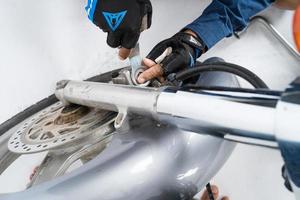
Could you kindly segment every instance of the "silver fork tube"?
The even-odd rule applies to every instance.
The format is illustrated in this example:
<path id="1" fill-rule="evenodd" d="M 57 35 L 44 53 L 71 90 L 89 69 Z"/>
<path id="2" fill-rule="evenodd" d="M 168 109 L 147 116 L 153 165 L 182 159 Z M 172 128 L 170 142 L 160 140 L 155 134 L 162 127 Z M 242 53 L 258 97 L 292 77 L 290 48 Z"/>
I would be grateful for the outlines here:
<path id="1" fill-rule="evenodd" d="M 162 120 L 176 125 L 184 129 L 200 133 L 202 133 L 225 137 L 230 135 L 270 141 L 275 141 L 274 126 L 274 117 L 276 111 L 274 107 L 260 106 L 250 104 L 246 101 L 244 96 L 243 99 L 244 102 L 238 101 L 241 97 L 217 96 L 213 94 L 203 94 L 180 91 L 175 92 L 177 93 L 164 92 L 159 96 L 157 104 L 157 112 Z M 250 101 L 253 97 L 248 97 Z"/>
<path id="2" fill-rule="evenodd" d="M 144 114 L 151 114 L 155 112 L 156 102 L 160 91 L 156 89 L 152 88 L 140 87 L 136 87 L 124 85 L 119 85 L 103 83 L 88 82 L 76 81 L 67 81 L 56 89 L 55 94 L 59 100 L 65 103 L 72 103 L 86 106 L 93 107 L 103 108 L 108 110 L 117 111 L 124 110 Z"/>
<path id="3" fill-rule="evenodd" d="M 275 109 L 271 107 L 259 106 L 248 103 L 256 98 L 262 99 L 268 101 L 273 98 L 275 102 L 277 97 L 265 97 L 269 95 L 260 95 L 243 93 L 242 97 L 233 97 L 233 94 L 228 95 L 216 96 L 216 94 L 203 94 L 180 91 L 170 92 L 166 89 L 156 90 L 158 89 L 100 83 L 69 81 L 62 87 L 57 89 L 56 95 L 60 100 L 72 103 L 93 107 L 97 107 L 117 111 L 122 111 L 124 110 L 145 115 L 151 115 L 160 121 L 175 125 L 181 128 L 195 132 L 209 134 L 221 137 L 226 137 L 231 135 L 262 140 L 275 141 L 274 128 L 274 123 Z"/>

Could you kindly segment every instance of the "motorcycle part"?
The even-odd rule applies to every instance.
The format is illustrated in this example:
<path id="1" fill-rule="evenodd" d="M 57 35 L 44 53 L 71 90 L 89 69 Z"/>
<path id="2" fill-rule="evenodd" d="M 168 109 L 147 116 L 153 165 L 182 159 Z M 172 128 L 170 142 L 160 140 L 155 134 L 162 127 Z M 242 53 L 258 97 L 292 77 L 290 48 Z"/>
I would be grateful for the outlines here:
<path id="1" fill-rule="evenodd" d="M 199 76 L 201 73 L 211 71 L 219 71 L 231 73 L 243 78 L 256 88 L 263 88 L 267 89 L 268 88 L 266 84 L 257 76 L 252 72 L 240 66 L 234 64 L 223 62 L 216 62 L 218 63 L 208 64 L 196 64 L 196 66 L 192 68 L 187 69 L 176 74 L 175 79 L 175 81 L 182 81 L 186 80 L 195 76 Z"/>
<path id="2" fill-rule="evenodd" d="M 61 125 L 61 128 L 67 124 L 73 124 L 83 116 L 88 116 L 86 115 L 94 109 L 91 109 L 76 105 L 71 105 L 63 109 L 61 103 L 57 101 L 54 95 L 53 95 L 32 106 L 0 125 L 0 133 L 2 136 L 0 140 L 0 175 L 20 156 L 24 153 L 35 153 L 25 144 L 16 143 L 17 146 L 23 146 L 24 152 L 12 152 L 8 150 L 8 140 L 12 137 L 11 135 L 15 134 L 21 129 L 30 124 L 34 118 L 39 118 L 39 122 L 35 120 L 41 125 L 40 123 L 46 119 L 41 119 L 42 115 L 47 115 L 47 110 L 52 112 L 52 116 L 60 110 L 62 114 L 55 119 L 56 126 Z M 39 145 L 40 151 L 49 150 L 48 157 L 55 154 L 55 158 L 48 166 L 41 165 L 40 169 L 43 171 L 42 176 L 37 172 L 38 177 L 34 178 L 28 186 L 29 187 L 62 175 L 66 172 L 72 164 L 78 160 L 80 160 L 84 163 L 90 160 L 100 153 L 104 149 L 111 139 L 112 137 L 111 133 L 114 131 L 113 124 L 112 124 L 101 130 L 102 129 L 98 129 L 97 133 L 88 135 L 89 136 L 77 140 L 76 138 L 81 137 L 82 134 L 76 136 L 74 135 L 73 141 L 57 149 L 59 145 L 52 148 L 47 148 L 45 143 L 41 146 Z M 87 80 L 100 82 L 102 81 L 108 82 L 115 71 L 114 71 L 93 77 Z M 57 138 L 63 143 L 67 142 L 67 138 L 62 138 Z M 92 129 L 101 128 L 101 124 L 96 124 L 96 127 L 91 127 Z M 42 138 L 47 141 L 46 134 Z M 60 143 L 57 141 L 53 140 L 54 143 Z M 55 159 L 58 158 L 64 158 L 67 160 L 59 159 Z M 103 118 L 104 122 L 108 119 Z M 42 135 L 41 131 L 38 135 Z M 19 124 L 22 120 L 24 122 Z M 92 130 L 88 131 L 92 133 Z M 35 141 L 30 141 L 34 143 Z"/>
<path id="3" fill-rule="evenodd" d="M 129 57 L 131 68 L 131 79 L 133 84 L 135 85 L 144 86 L 144 87 L 149 85 L 150 83 L 150 81 L 148 81 L 142 84 L 139 84 L 137 81 L 138 76 L 144 71 L 145 71 L 141 63 L 142 63 L 142 59 L 140 54 L 140 50 L 139 43 L 137 43 L 135 47 L 132 49 L 130 54 Z"/>
<path id="4" fill-rule="evenodd" d="M 36 115 L 30 118 L 13 134 L 9 140 L 8 145 L 9 150 L 15 153 L 25 154 L 28 153 L 34 153 L 62 147 L 66 150 L 66 146 L 73 148 L 77 146 L 83 146 L 85 143 L 81 140 L 87 140 L 88 136 L 100 133 L 104 135 L 107 133 L 105 125 L 113 120 L 116 114 L 102 110 L 90 108 L 73 104 L 71 104 L 65 107 L 59 102 L 43 110 Z"/>
<path id="5" fill-rule="evenodd" d="M 73 159 L 80 157 L 80 151 L 74 152 L 75 154 L 69 151 L 64 154 L 57 155 L 58 151 L 52 151 L 46 158 L 34 178 L 34 182 L 28 190 L 19 193 L 4 195 L 0 197 L 0 199 L 30 199 L 34 198 L 43 199 L 59 200 L 67 198 L 74 199 L 93 199 L 101 197 L 103 199 L 113 199 L 117 198 L 147 200 L 151 198 L 162 199 L 180 198 L 191 199 L 200 188 L 204 187 L 211 177 L 225 161 L 233 150 L 235 144 L 231 142 L 227 142 L 220 139 L 207 136 L 198 135 L 180 130 L 175 127 L 160 124 L 150 118 L 137 115 L 132 115 L 129 124 L 130 129 L 121 133 L 117 130 L 110 135 L 114 135 L 107 148 L 80 168 L 57 178 L 65 169 Z M 9 135 L 16 131 L 16 129 L 8 131 L 5 135 Z M 96 184 L 97 190 L 90 191 Z M 64 87 L 69 83 L 65 82 Z M 63 185 L 63 189 L 58 186 Z M 38 174 L 44 174 L 40 177 Z M 152 188 L 151 192 L 148 188 Z M 57 158 L 58 160 L 51 160 Z"/>

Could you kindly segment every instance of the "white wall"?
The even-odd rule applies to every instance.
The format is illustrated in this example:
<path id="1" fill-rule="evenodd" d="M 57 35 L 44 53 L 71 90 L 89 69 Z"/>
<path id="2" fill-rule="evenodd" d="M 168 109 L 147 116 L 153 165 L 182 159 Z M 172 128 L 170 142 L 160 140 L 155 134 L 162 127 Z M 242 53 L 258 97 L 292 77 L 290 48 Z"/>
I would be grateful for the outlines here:
<path id="1" fill-rule="evenodd" d="M 53 93 L 56 82 L 62 79 L 84 79 L 99 73 L 127 65 L 127 61 L 122 62 L 117 59 L 117 51 L 106 46 L 105 34 L 89 22 L 84 11 L 85 1 L 63 0 L 8 0 L 0 0 L 0 123 L 27 107 Z M 230 160 L 217 176 L 215 182 L 219 184 L 224 191 L 232 196 L 234 200 L 273 199 L 271 200 L 293 199 L 283 187 L 279 171 L 282 161 L 279 153 L 262 149 L 239 145 Z M 237 40 L 233 38 L 224 40 L 210 51 L 203 58 L 219 55 L 229 61 L 246 66 L 260 75 L 272 88 L 281 89 L 300 72 L 295 63 L 285 59 L 285 53 L 281 50 L 277 51 L 276 47 L 270 50 L 273 46 L 272 41 L 264 38 L 260 35 L 255 35 L 241 40 Z M 188 0 L 182 1 L 166 0 L 162 1 L 153 0 L 154 10 L 153 27 L 144 33 L 141 38 L 142 51 L 144 55 L 159 41 L 170 36 L 198 16 L 209 2 L 205 0 Z M 272 16 L 271 21 L 290 42 L 292 42 L 290 18 L 293 13 L 272 9 L 265 15 Z"/>
<path id="2" fill-rule="evenodd" d="M 111 68 L 115 68 L 120 66 L 120 62 L 116 59 L 115 54 L 116 50 L 111 49 L 106 46 L 104 35 L 94 26 L 87 20 L 84 8 L 84 1 L 64 0 L 28 0 L 24 1 L 16 0 L 4 1 L 2 0 L 0 8 L 0 76 L 1 87 L 0 92 L 1 105 L 0 122 L 4 120 L 52 93 L 58 80 L 69 78 L 76 79 L 83 79 L 107 70 Z"/>

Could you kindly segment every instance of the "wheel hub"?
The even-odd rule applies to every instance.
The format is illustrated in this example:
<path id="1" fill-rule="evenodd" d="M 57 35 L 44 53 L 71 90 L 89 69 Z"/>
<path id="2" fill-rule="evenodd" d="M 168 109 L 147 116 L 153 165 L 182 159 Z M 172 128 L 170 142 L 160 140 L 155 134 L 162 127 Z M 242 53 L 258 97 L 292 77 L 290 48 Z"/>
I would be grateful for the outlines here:
<path id="1" fill-rule="evenodd" d="M 70 105 L 65 107 L 59 102 L 43 110 L 27 120 L 20 127 L 11 137 L 8 143 L 8 147 L 10 151 L 23 154 L 26 153 L 34 153 L 56 148 L 71 148 L 77 146 L 84 145 L 87 140 L 86 136 L 93 136 L 93 140 L 104 138 L 107 134 L 111 133 L 111 125 L 115 119 L 116 113 L 109 111 L 92 108 L 76 105 Z"/>

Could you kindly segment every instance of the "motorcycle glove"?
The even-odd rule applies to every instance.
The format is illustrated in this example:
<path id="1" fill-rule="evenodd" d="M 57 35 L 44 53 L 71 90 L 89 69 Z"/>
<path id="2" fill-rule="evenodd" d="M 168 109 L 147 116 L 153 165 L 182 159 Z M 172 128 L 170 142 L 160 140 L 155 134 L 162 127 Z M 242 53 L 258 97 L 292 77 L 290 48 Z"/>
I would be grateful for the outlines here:
<path id="1" fill-rule="evenodd" d="M 179 32 L 172 37 L 161 42 L 155 46 L 152 50 L 147 56 L 147 58 L 157 63 L 160 63 L 163 72 L 163 76 L 165 77 L 172 73 L 175 73 L 187 67 L 191 67 L 195 65 L 196 59 L 202 55 L 206 50 L 205 46 L 201 39 L 194 36 L 188 33 L 184 32 Z"/>
<path id="2" fill-rule="evenodd" d="M 123 47 L 129 49 L 134 47 L 138 41 L 141 32 L 146 29 L 150 28 L 151 24 L 152 14 L 152 6 L 150 0 L 128 0 L 124 1 L 116 0 L 88 0 L 88 5 L 86 6 L 86 10 L 88 14 L 89 19 L 97 26 L 104 31 L 108 33 L 107 40 L 108 45 L 114 48 L 119 47 Z"/>

